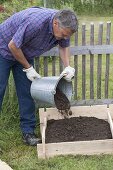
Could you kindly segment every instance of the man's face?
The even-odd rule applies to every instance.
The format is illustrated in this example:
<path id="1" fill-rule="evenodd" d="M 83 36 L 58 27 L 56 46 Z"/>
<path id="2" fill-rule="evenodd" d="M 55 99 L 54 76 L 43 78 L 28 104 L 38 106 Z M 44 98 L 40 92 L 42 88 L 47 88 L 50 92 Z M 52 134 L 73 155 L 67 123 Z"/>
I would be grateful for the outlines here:
<path id="1" fill-rule="evenodd" d="M 55 36 L 57 40 L 63 39 L 67 39 L 68 38 L 72 35 L 72 31 L 70 29 L 66 28 L 59 27 L 59 24 L 57 20 L 53 20 L 53 30 L 54 36 Z"/>

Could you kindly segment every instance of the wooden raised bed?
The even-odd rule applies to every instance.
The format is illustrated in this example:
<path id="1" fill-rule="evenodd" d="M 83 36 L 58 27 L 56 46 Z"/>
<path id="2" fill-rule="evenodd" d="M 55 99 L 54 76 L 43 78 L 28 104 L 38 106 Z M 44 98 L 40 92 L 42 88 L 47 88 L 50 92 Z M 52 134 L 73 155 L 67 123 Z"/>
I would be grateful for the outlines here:
<path id="1" fill-rule="evenodd" d="M 104 154 L 113 154 L 113 139 L 97 140 L 85 141 L 64 142 L 56 143 L 45 143 L 45 132 L 47 125 L 47 120 L 53 119 L 57 120 L 58 119 L 63 119 L 62 115 L 58 112 L 56 108 L 48 108 L 45 113 L 43 108 L 39 110 L 40 122 L 40 126 L 42 138 L 42 144 L 38 144 L 37 147 L 38 158 L 47 158 L 52 157 L 56 155 L 68 155 L 70 154 L 75 155 L 80 154 L 85 155 Z M 69 117 L 77 117 L 81 116 L 94 117 L 101 119 L 107 120 L 109 122 L 110 126 L 111 133 L 113 138 L 113 121 L 112 123 L 113 115 L 113 105 L 111 104 L 108 109 L 106 105 L 86 106 L 73 106 L 71 109 L 73 113 L 73 115 Z"/>

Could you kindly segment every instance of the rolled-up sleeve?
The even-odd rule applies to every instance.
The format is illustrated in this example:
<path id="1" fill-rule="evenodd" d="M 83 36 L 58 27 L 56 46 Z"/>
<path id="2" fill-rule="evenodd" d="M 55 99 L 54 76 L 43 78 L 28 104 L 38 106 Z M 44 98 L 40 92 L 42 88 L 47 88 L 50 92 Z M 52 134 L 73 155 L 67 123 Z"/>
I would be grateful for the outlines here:
<path id="1" fill-rule="evenodd" d="M 22 22 L 18 28 L 16 32 L 12 38 L 12 39 L 15 44 L 17 48 L 21 48 L 22 46 L 28 42 L 34 37 L 35 37 L 37 32 L 39 31 L 37 27 L 37 30 L 36 29 L 35 25 L 34 27 L 33 24 L 30 23 L 28 19 L 27 21 Z"/>
<path id="2" fill-rule="evenodd" d="M 59 40 L 58 44 L 63 48 L 71 46 L 70 45 L 70 39 L 61 39 L 63 40 Z"/>

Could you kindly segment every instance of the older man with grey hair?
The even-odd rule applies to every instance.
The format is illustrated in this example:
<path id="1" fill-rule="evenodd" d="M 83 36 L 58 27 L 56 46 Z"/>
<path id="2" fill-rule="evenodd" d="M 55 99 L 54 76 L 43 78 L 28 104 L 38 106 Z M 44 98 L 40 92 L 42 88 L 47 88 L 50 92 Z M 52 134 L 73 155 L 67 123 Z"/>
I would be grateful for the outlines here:
<path id="1" fill-rule="evenodd" d="M 71 81 L 71 80 L 74 75 L 75 69 L 70 66 L 69 61 L 69 49 L 70 37 L 73 33 L 77 31 L 78 27 L 78 21 L 76 16 L 74 12 L 70 10 L 65 10 L 67 9 L 61 10 L 50 9 L 39 7 L 32 7 L 14 14 L 1 24 L 0 25 L 0 107 L 2 106 L 2 102 L 11 69 L 12 71 L 16 87 L 17 94 L 18 98 L 20 115 L 20 125 L 24 142 L 29 145 L 35 145 L 42 141 L 36 136 L 34 132 L 36 124 L 35 113 L 35 105 L 30 93 L 30 89 L 31 83 L 35 78 L 40 78 L 41 76 L 35 70 L 33 66 L 33 61 L 34 57 L 38 57 L 45 52 L 58 45 L 59 45 L 60 56 L 62 60 L 65 67 L 62 73 L 67 81 Z"/>

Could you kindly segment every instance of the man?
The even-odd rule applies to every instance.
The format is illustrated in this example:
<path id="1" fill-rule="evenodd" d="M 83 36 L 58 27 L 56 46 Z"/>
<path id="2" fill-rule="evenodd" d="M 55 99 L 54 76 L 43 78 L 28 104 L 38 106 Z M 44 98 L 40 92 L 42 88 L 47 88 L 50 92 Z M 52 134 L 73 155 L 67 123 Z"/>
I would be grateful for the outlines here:
<path id="1" fill-rule="evenodd" d="M 71 80 L 74 75 L 75 69 L 69 66 L 69 39 L 72 34 L 77 31 L 78 27 L 78 21 L 73 11 L 67 10 L 60 10 L 49 9 L 38 7 L 33 7 L 19 12 L 13 15 L 0 25 L 0 107 L 1 107 L 4 94 L 7 83 L 9 78 L 10 70 L 12 70 L 13 75 L 16 87 L 17 94 L 18 98 L 20 115 L 20 125 L 22 132 L 23 136 L 23 140 L 26 144 L 31 145 L 35 145 L 41 141 L 34 133 L 36 123 L 35 116 L 35 105 L 30 93 L 30 89 L 31 83 L 36 77 L 39 78 L 41 77 L 35 70 L 33 67 L 33 58 L 40 55 L 45 52 L 57 45 L 59 45 L 60 55 L 65 67 L 64 71 L 61 73 L 66 77 L 64 77 L 67 81 L 71 81 Z"/>

